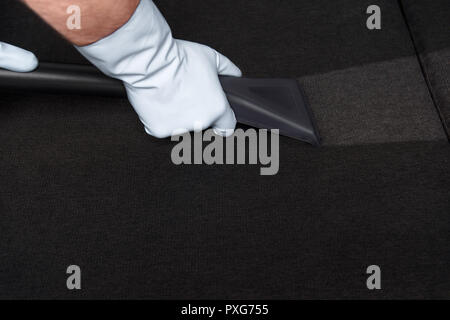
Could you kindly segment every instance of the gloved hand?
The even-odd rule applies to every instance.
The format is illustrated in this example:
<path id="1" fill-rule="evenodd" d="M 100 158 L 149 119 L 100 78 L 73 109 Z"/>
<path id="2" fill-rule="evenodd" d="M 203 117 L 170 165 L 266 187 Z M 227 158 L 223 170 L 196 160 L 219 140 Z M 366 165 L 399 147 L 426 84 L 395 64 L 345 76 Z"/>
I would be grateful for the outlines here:
<path id="1" fill-rule="evenodd" d="M 30 72 L 34 70 L 38 65 L 38 61 L 35 55 L 28 51 L 6 43 L 0 41 L 0 68 L 8 69 L 8 70 L 16 72 Z"/>
<path id="2" fill-rule="evenodd" d="M 163 16 L 151 0 L 141 0 L 137 10 L 126 24 L 112 34 L 90 45 L 77 48 L 80 53 L 107 75 L 123 81 L 130 101 L 144 126 L 147 133 L 156 137 L 162 138 L 195 130 L 202 130 L 212 126 L 217 134 L 228 136 L 234 132 L 236 119 L 219 82 L 218 75 L 241 76 L 241 71 L 227 58 L 211 48 L 195 43 L 173 39 L 170 29 Z"/>

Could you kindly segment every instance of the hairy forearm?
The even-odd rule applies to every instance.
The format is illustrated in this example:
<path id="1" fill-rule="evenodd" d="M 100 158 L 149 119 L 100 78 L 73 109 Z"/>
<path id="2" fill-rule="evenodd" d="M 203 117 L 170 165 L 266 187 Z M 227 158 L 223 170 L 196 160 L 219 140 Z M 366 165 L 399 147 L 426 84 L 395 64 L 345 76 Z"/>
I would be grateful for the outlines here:
<path id="1" fill-rule="evenodd" d="M 91 44 L 111 34 L 125 24 L 133 14 L 138 5 L 140 0 L 21 0 L 57 31 L 73 44 L 80 46 Z M 71 15 L 67 11 L 70 6 L 76 6 L 80 8 L 80 28 L 68 28 L 67 22 Z"/>

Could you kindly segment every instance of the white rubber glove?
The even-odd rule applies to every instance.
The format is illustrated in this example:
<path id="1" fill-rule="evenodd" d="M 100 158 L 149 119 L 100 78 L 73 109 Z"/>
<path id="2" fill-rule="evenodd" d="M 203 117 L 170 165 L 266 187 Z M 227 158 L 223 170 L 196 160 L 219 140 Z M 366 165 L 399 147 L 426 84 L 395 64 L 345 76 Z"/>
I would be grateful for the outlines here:
<path id="1" fill-rule="evenodd" d="M 30 72 L 34 70 L 38 65 L 38 60 L 34 54 L 28 51 L 6 43 L 0 41 L 0 67 L 11 71 L 18 72 Z"/>
<path id="2" fill-rule="evenodd" d="M 195 43 L 173 39 L 169 25 L 151 0 L 141 0 L 137 10 L 126 24 L 109 36 L 87 46 L 77 47 L 80 53 L 107 75 L 123 81 L 130 101 L 145 127 L 147 133 L 158 138 L 163 138 L 195 130 L 202 130 L 212 126 L 217 134 L 228 136 L 234 132 L 236 119 L 219 81 L 218 75 L 241 76 L 241 71 L 227 58 L 211 48 Z"/>

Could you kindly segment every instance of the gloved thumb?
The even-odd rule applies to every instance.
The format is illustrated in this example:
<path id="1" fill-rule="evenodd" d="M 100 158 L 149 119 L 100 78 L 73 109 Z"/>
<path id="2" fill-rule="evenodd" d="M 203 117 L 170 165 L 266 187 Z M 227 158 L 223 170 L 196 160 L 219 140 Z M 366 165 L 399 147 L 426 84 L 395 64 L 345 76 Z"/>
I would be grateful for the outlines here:
<path id="1" fill-rule="evenodd" d="M 216 134 L 224 137 L 228 137 L 232 135 L 236 126 L 237 121 L 234 113 L 230 106 L 228 105 L 225 112 L 212 126 L 215 133 Z"/>
<path id="2" fill-rule="evenodd" d="M 0 67 L 11 71 L 18 72 L 30 72 L 37 68 L 38 64 L 38 60 L 34 54 L 28 51 L 6 43 L 0 41 Z"/>
<path id="3" fill-rule="evenodd" d="M 230 60 L 219 52 L 215 51 L 216 55 L 216 61 L 218 74 L 224 76 L 228 76 L 241 77 L 242 73 L 240 69 Z"/>
<path id="4" fill-rule="evenodd" d="M 236 126 L 237 121 L 235 115 L 229 104 L 227 100 L 227 105 L 225 113 L 213 124 L 213 129 L 216 134 L 221 136 L 228 137 L 232 135 Z M 220 53 L 214 50 L 216 55 L 216 59 L 217 71 L 219 75 L 226 76 L 230 76 L 241 77 L 242 73 L 240 69 L 229 59 Z"/>

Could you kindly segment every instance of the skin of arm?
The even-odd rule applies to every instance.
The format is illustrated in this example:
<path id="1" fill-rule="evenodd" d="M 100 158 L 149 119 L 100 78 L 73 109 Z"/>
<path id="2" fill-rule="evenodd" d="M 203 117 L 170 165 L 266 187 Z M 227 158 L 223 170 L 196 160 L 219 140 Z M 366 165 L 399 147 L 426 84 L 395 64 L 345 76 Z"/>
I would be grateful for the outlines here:
<path id="1" fill-rule="evenodd" d="M 83 46 L 91 44 L 111 34 L 122 26 L 128 21 L 135 11 L 140 1 L 141 0 L 22 0 L 25 4 L 35 12 L 45 21 L 70 42 L 78 46 Z M 67 11 L 68 7 L 77 5 L 81 10 L 81 29 L 77 29 L 71 30 L 67 27 L 66 22 L 70 15 Z"/>

